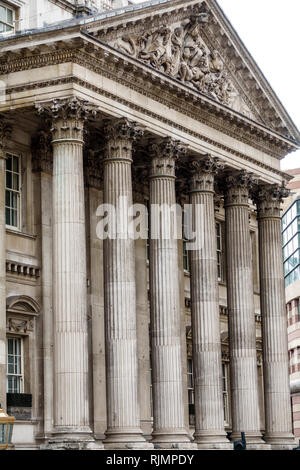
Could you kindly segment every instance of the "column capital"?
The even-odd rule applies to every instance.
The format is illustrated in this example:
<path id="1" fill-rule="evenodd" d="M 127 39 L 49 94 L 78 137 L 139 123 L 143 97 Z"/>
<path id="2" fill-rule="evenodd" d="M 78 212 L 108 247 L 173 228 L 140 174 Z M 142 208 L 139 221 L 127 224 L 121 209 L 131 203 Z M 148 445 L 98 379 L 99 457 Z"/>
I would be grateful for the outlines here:
<path id="1" fill-rule="evenodd" d="M 281 204 L 284 198 L 288 197 L 290 192 L 284 185 L 280 186 L 281 185 L 262 185 L 258 186 L 254 194 L 253 198 L 255 203 L 257 204 L 258 216 L 259 219 L 266 218 L 281 218 Z"/>
<path id="2" fill-rule="evenodd" d="M 132 146 L 134 141 L 143 136 L 144 131 L 142 126 L 141 126 L 136 122 L 124 117 L 124 118 L 106 120 L 104 123 L 104 133 L 106 140 L 106 150 L 104 160 L 104 162 L 119 160 L 127 160 L 132 162 Z"/>
<path id="3" fill-rule="evenodd" d="M 84 123 L 91 117 L 96 116 L 97 112 L 97 106 L 77 97 L 67 97 L 69 98 L 55 99 L 51 101 L 39 103 L 36 104 L 36 108 L 40 116 L 44 116 L 51 124 L 51 131 L 53 139 L 52 142 L 55 143 L 62 140 L 74 140 L 83 142 L 84 138 Z"/>
<path id="4" fill-rule="evenodd" d="M 248 172 L 244 170 L 240 170 L 226 176 L 223 181 L 222 184 L 224 190 L 225 200 L 225 206 L 236 205 L 248 205 L 250 196 L 250 191 L 254 186 L 256 181 L 253 173 Z"/>
<path id="5" fill-rule="evenodd" d="M 32 139 L 31 145 L 32 153 L 32 166 L 34 172 L 43 172 L 52 174 L 53 168 L 53 164 L 51 143 L 52 137 L 51 139 L 51 134 L 49 130 L 40 130 Z"/>
<path id="6" fill-rule="evenodd" d="M 215 158 L 208 154 L 201 159 L 195 159 L 190 163 L 191 177 L 191 186 L 190 184 L 191 192 L 214 192 L 214 181 L 215 177 L 225 166 L 220 162 L 218 158 Z"/>
<path id="7" fill-rule="evenodd" d="M 168 177 L 175 178 L 176 160 L 186 155 L 187 150 L 187 146 L 180 141 L 175 139 L 171 137 L 164 137 L 166 138 L 157 139 L 151 142 L 150 142 L 148 150 L 150 156 L 152 160 L 152 166 L 151 177 Z"/>
<path id="8" fill-rule="evenodd" d="M 1 114 L 0 115 L 0 158 L 5 158 L 4 150 L 8 139 L 10 138 L 12 131 L 12 126 L 6 121 L 5 117 Z"/>

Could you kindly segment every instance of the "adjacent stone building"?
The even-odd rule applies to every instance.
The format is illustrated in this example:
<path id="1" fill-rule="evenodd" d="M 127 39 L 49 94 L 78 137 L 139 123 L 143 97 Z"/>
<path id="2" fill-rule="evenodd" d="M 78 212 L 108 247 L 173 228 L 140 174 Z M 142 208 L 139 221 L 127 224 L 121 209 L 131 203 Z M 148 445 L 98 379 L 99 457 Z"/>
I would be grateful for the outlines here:
<path id="1" fill-rule="evenodd" d="M 286 294 L 286 306 L 288 333 L 288 341 L 290 364 L 290 376 L 293 418 L 294 433 L 296 437 L 300 437 L 300 303 L 300 206 L 300 169 L 294 169 L 287 172 L 293 177 L 287 186 L 291 191 L 290 195 L 285 204 L 286 209 L 282 218 L 283 246 L 284 270 Z"/>
<path id="2" fill-rule="evenodd" d="M 281 201 L 288 195 L 284 185 L 290 178 L 280 170 L 280 160 L 300 146 L 299 132 L 215 0 L 156 0 L 126 6 L 127 2 L 26 1 L 0 0 L 0 78 L 1 82 L 0 125 L 0 250 L 0 400 L 16 418 L 14 437 L 16 448 L 150 448 L 232 448 L 232 442 L 245 432 L 249 449 L 294 448 L 291 413 L 281 231 Z M 121 206 L 115 237 L 100 238 L 99 225 L 109 208 L 122 202 L 138 204 L 145 220 L 149 214 L 144 208 L 178 206 L 191 208 L 192 228 L 202 242 L 190 251 L 191 239 L 186 234 L 178 239 L 163 236 L 170 222 L 162 210 L 157 237 L 151 237 L 154 217 L 150 209 L 148 236 L 133 239 L 123 221 L 128 205 Z M 174 225 L 186 227 L 186 219 L 177 210 Z"/>

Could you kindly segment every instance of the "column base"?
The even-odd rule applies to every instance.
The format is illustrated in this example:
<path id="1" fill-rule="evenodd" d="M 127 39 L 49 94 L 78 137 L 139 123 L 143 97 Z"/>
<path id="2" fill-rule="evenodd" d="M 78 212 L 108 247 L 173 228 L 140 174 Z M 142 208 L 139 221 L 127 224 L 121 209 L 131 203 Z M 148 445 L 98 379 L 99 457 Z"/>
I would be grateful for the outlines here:
<path id="1" fill-rule="evenodd" d="M 264 436 L 264 439 L 267 444 L 271 445 L 272 450 L 291 450 L 298 446 L 298 444 L 293 434 L 289 433 L 269 433 Z"/>
<path id="2" fill-rule="evenodd" d="M 263 451 L 271 450 L 271 446 L 263 440 L 262 436 L 260 433 L 254 432 L 245 432 L 245 434 L 247 450 L 265 450 Z M 237 441 L 241 440 L 241 432 L 235 432 L 231 434 L 230 439 L 231 442 Z"/>
<path id="3" fill-rule="evenodd" d="M 154 448 L 159 449 L 164 449 L 168 450 L 173 449 L 189 450 L 189 449 L 193 450 L 197 450 L 197 445 L 193 442 L 192 436 L 189 435 L 185 429 L 175 431 L 171 430 L 157 431 L 152 434 L 152 443 L 154 444 Z"/>
<path id="4" fill-rule="evenodd" d="M 194 439 L 199 449 L 207 450 L 212 449 L 217 449 L 232 450 L 233 444 L 229 442 L 226 436 L 225 432 L 220 431 L 212 432 L 199 431 L 194 433 Z"/>
<path id="5" fill-rule="evenodd" d="M 153 444 L 150 443 L 146 441 L 142 442 L 124 442 L 108 443 L 104 442 L 104 449 L 107 450 L 153 450 L 154 448 Z"/>
<path id="6" fill-rule="evenodd" d="M 48 437 L 47 441 L 48 442 L 40 446 L 41 450 L 87 450 L 95 445 L 99 448 L 104 448 L 100 444 L 96 444 L 91 430 L 89 426 L 83 426 L 81 427 L 56 427 L 52 435 Z"/>
<path id="7" fill-rule="evenodd" d="M 263 444 L 264 445 L 266 444 L 262 437 L 262 434 L 258 432 L 249 432 L 245 431 L 245 436 L 247 445 L 249 444 L 259 445 Z M 241 432 L 233 432 L 230 437 L 230 441 L 233 442 L 241 440 Z"/>
<path id="8" fill-rule="evenodd" d="M 55 451 L 60 450 L 68 450 L 68 451 L 72 450 L 77 451 L 82 450 L 86 451 L 87 450 L 104 450 L 104 447 L 101 441 L 96 441 L 91 437 L 88 439 L 86 439 L 86 436 L 81 439 L 77 435 L 75 440 L 70 437 L 66 438 L 67 437 L 61 438 L 57 437 L 49 439 L 47 443 L 40 445 L 39 450 L 51 450 Z"/>
<path id="9" fill-rule="evenodd" d="M 125 429 L 123 428 L 119 430 L 107 430 L 105 433 L 105 439 L 103 443 L 106 449 L 123 449 L 144 448 L 140 446 L 147 445 L 147 442 L 143 435 L 141 429 L 134 429 L 130 428 Z M 152 446 L 148 448 L 154 448 Z"/>

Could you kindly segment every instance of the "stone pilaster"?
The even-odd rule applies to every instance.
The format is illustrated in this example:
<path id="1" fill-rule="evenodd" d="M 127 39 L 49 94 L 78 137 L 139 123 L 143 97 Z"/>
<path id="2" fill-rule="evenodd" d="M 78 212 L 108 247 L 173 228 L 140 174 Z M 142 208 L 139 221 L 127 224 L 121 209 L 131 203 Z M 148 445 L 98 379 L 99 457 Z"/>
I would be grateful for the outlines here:
<path id="1" fill-rule="evenodd" d="M 6 161 L 6 156 L 5 149 L 7 141 L 11 133 L 11 127 L 5 122 L 5 118 L 0 114 L 0 209 L 0 286 L 0 402 L 4 411 L 6 408 L 6 231 L 5 208 L 5 191 L 6 183 L 5 179 Z"/>
<path id="2" fill-rule="evenodd" d="M 53 168 L 53 302 L 54 328 L 54 434 L 62 439 L 83 441 L 89 439 L 90 430 L 88 380 L 88 341 L 87 318 L 87 285 L 86 262 L 85 205 L 84 190 L 83 161 L 84 125 L 90 114 L 95 112 L 95 108 L 84 101 L 74 98 L 55 100 L 51 103 L 37 105 L 40 114 L 48 116 L 52 122 Z"/>
<path id="3" fill-rule="evenodd" d="M 140 415 L 138 393 L 137 332 L 136 319 L 135 249 L 134 241 L 130 235 L 127 223 L 128 209 L 132 204 L 132 148 L 133 142 L 142 131 L 138 130 L 136 123 L 130 121 L 125 118 L 107 122 L 104 131 L 107 141 L 104 159 L 104 204 L 110 204 L 116 209 L 117 215 L 114 226 L 115 230 L 115 236 L 104 239 L 104 295 L 105 317 L 106 351 L 107 414 L 106 446 L 130 445 L 137 448 L 145 442 L 140 426 Z M 122 213 L 118 213 L 119 207 Z"/>
<path id="4" fill-rule="evenodd" d="M 170 138 L 166 138 L 150 145 L 150 154 L 152 158 L 152 169 L 150 181 L 151 227 L 150 256 L 150 278 L 152 369 L 153 398 L 154 412 L 153 435 L 153 442 L 165 447 L 174 444 L 187 446 L 190 442 L 190 438 L 185 428 L 181 346 L 179 285 L 177 240 L 174 236 L 177 218 L 175 213 L 172 222 L 167 210 L 162 213 L 161 217 L 154 217 L 154 204 L 158 207 L 165 205 L 165 209 L 170 209 L 176 203 L 175 190 L 175 160 L 184 150 L 180 143 Z"/>
<path id="5" fill-rule="evenodd" d="M 249 190 L 252 184 L 252 176 L 245 171 L 241 171 L 238 174 L 226 177 L 225 202 L 227 270 L 227 287 L 229 322 L 229 337 L 232 411 L 232 434 L 231 439 L 235 440 L 241 437 L 241 432 L 246 432 L 247 443 L 257 445 L 262 443 L 260 429 L 257 365 L 255 319 L 254 310 L 252 260 L 252 254 L 249 221 Z"/>
<path id="6" fill-rule="evenodd" d="M 43 343 L 43 391 L 44 433 L 45 437 L 49 436 L 53 431 L 53 383 L 54 379 L 53 374 L 53 323 L 52 292 L 52 259 L 53 255 L 52 246 L 52 184 L 53 162 L 53 154 L 51 146 L 51 134 L 45 130 L 41 130 L 33 139 L 32 144 L 32 167 L 34 172 L 39 173 L 40 195 L 41 229 L 40 227 L 41 239 L 42 277 L 42 309 L 43 313 L 42 317 Z"/>
<path id="7" fill-rule="evenodd" d="M 191 274 L 191 301 L 194 373 L 195 391 L 195 415 L 196 423 L 194 437 L 200 448 L 225 448 L 230 446 L 224 430 L 224 417 L 221 375 L 221 346 L 217 262 L 216 229 L 214 205 L 214 179 L 221 166 L 217 160 L 208 155 L 204 159 L 192 161 L 192 165 L 190 189 L 190 203 L 192 207 L 192 229 L 196 232 L 198 243 L 194 243 L 189 253 Z"/>
<path id="8" fill-rule="evenodd" d="M 288 343 L 286 321 L 285 292 L 284 283 L 282 249 L 281 222 L 281 203 L 283 198 L 287 196 L 289 192 L 285 188 L 277 186 L 264 186 L 259 188 L 256 198 L 258 213 L 260 262 L 260 282 L 261 286 L 260 293 L 262 318 L 263 346 L 264 391 L 265 399 L 265 441 L 276 448 L 287 448 L 295 444 L 292 427 L 289 375 Z"/>

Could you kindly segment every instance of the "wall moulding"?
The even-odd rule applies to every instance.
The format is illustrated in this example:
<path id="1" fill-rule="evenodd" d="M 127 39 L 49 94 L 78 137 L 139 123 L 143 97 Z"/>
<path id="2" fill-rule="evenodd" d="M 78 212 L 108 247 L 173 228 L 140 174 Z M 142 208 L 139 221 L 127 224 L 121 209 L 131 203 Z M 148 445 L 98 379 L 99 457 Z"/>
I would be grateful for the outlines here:
<path id="1" fill-rule="evenodd" d="M 59 87 L 63 85 L 67 85 L 78 86 L 84 90 L 77 89 L 86 98 L 86 89 L 100 96 L 115 101 L 131 110 L 145 115 L 180 131 L 211 146 L 215 147 L 217 151 L 225 152 L 238 158 L 255 165 L 260 173 L 260 168 L 270 173 L 270 178 L 265 182 L 272 183 L 279 183 L 283 180 L 288 180 L 288 175 L 281 171 L 273 167 L 251 157 L 217 141 L 192 130 L 182 125 L 178 125 L 171 120 L 130 101 L 119 97 L 75 76 L 68 76 L 62 78 L 37 82 L 8 89 L 8 92 L 15 95 L 19 92 L 22 93 L 28 90 L 36 90 L 38 95 L 42 92 L 44 97 L 47 93 L 47 88 L 51 86 L 51 94 L 55 93 L 53 87 Z M 249 141 L 241 138 L 241 130 L 237 129 L 238 133 L 231 132 L 229 135 L 254 147 L 274 157 L 274 154 L 267 148 L 258 145 L 256 141 Z M 176 110 L 197 120 L 201 121 L 199 114 L 192 113 L 190 109 L 174 106 Z M 225 133 L 223 126 L 215 123 L 211 126 Z M 63 96 L 64 91 L 61 90 L 54 95 L 57 96 Z M 28 101 L 25 108 L 29 110 L 32 107 Z M 32 106 L 34 105 L 36 98 L 32 96 Z M 276 153 L 275 158 L 279 158 Z M 15 100 L 18 98 L 14 96 Z M 76 90 L 73 88 L 73 92 Z"/>
<path id="2" fill-rule="evenodd" d="M 53 44 L 50 45 L 51 52 L 44 50 L 42 54 L 38 47 L 29 51 L 25 48 L 23 57 L 15 58 L 15 54 L 7 53 L 4 60 L 0 61 L 0 74 L 11 73 L 64 63 L 74 63 L 126 85 L 130 88 L 161 102 L 172 108 L 186 113 L 186 101 L 189 100 L 189 108 L 194 111 L 191 117 L 207 122 L 216 128 L 217 122 L 221 127 L 223 132 L 232 134 L 232 129 L 236 130 L 234 137 L 239 138 L 240 134 L 250 145 L 259 143 L 261 150 L 269 146 L 267 153 L 280 159 L 289 151 L 297 147 L 296 142 L 273 131 L 261 124 L 256 122 L 194 90 L 190 87 L 159 72 L 134 59 L 104 45 L 94 44 L 79 38 L 73 38 L 69 41 L 58 41 L 56 45 L 59 50 L 53 50 Z M 7 94 L 14 92 L 10 88 L 8 82 Z M 199 115 L 199 107 L 201 107 L 201 115 Z"/>

